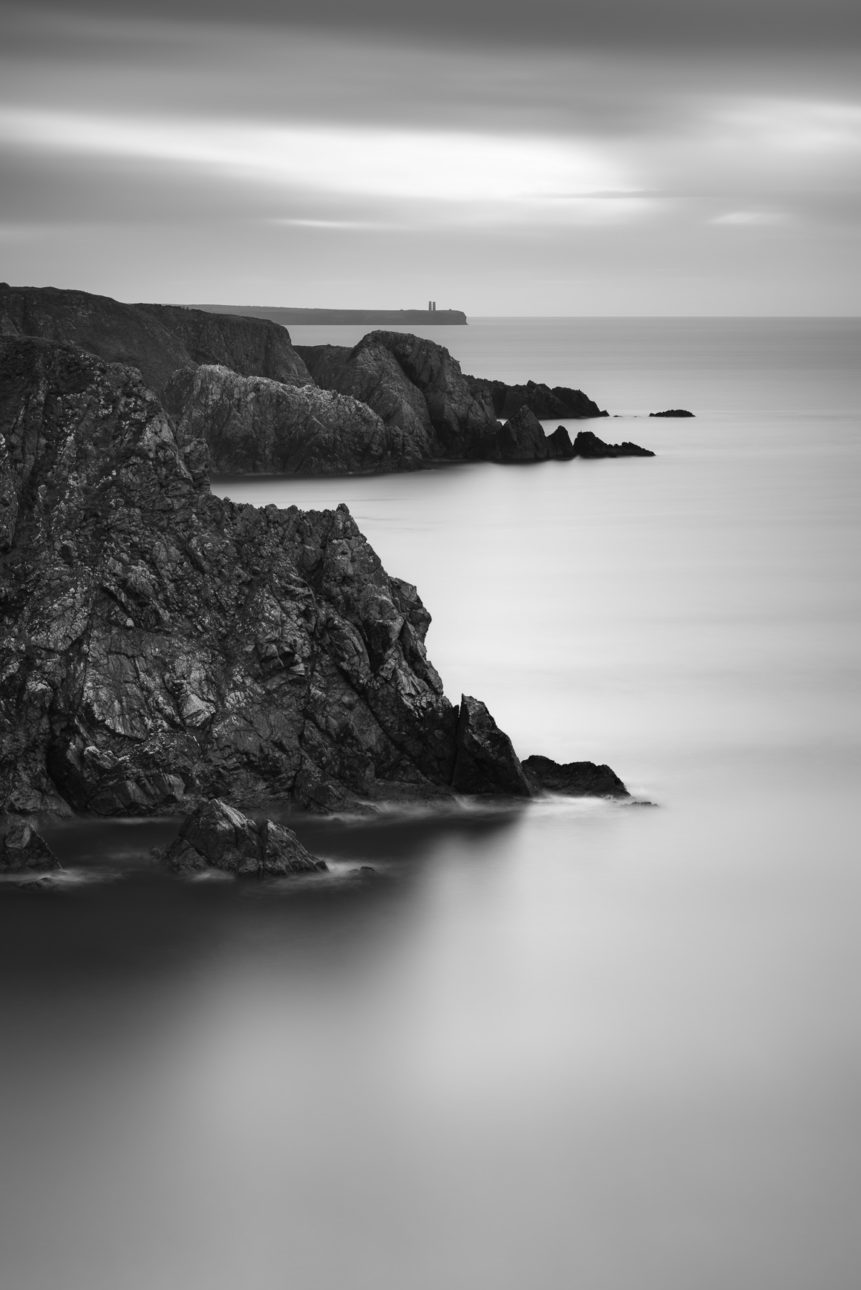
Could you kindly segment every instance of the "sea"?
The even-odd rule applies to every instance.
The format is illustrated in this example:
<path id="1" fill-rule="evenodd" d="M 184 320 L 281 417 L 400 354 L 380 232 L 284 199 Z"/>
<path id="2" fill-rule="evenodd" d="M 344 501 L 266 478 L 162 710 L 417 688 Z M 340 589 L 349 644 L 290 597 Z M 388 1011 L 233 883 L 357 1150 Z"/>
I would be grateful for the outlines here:
<path id="1" fill-rule="evenodd" d="M 238 501 L 319 508 L 345 502 L 391 573 L 416 584 L 433 618 L 427 645 L 450 698 L 481 696 L 521 753 L 609 763 L 647 806 L 548 799 L 514 812 L 470 807 L 295 822 L 302 839 L 332 863 L 335 880 L 269 887 L 168 881 L 154 870 L 148 849 L 171 835 L 172 822 L 69 822 L 50 833 L 70 875 L 56 891 L 0 888 L 0 1144 L 0 1284 L 9 1290 L 602 1290 L 856 1290 L 861 1276 L 861 1014 L 857 1003 L 861 963 L 861 432 L 861 321 L 850 319 L 472 319 L 467 327 L 427 327 L 473 375 L 579 386 L 613 414 L 590 428 L 655 450 L 656 458 L 451 467 L 402 475 L 311 480 L 217 479 L 214 490 Z M 360 328 L 299 327 L 294 342 L 354 344 Z M 690 408 L 694 419 L 650 419 L 649 411 Z"/>

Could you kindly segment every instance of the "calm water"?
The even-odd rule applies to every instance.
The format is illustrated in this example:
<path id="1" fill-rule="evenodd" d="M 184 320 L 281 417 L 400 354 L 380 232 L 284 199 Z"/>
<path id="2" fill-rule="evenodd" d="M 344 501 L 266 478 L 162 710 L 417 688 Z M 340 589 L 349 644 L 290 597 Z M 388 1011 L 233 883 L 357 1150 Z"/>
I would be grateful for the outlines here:
<path id="1" fill-rule="evenodd" d="M 660 810 L 587 803 L 535 805 L 516 815 L 300 825 L 304 838 L 339 866 L 345 881 L 277 893 L 171 884 L 149 872 L 146 849 L 171 832 L 168 823 L 60 829 L 55 842 L 78 873 L 102 878 L 51 896 L 0 890 L 4 1057 L 0 1073 L 0 1283 L 11 1290 L 342 1290 L 473 1290 L 477 1287 L 695 1290 L 856 1290 L 861 1254 L 857 1201 L 861 1179 L 861 1037 L 857 796 L 861 766 L 861 577 L 858 322 L 477 320 L 470 327 L 430 330 L 475 374 L 576 384 L 621 417 L 598 431 L 654 447 L 657 458 L 514 468 L 480 465 L 408 476 L 337 481 L 221 481 L 219 490 L 237 499 L 325 506 L 345 500 L 391 572 L 416 582 L 434 616 L 429 649 L 453 700 L 464 690 L 484 697 L 521 752 L 606 760 Z M 356 340 L 353 328 L 295 328 L 298 342 Z M 696 421 L 648 421 L 641 414 L 676 404 L 694 409 Z M 377 882 L 348 878 L 357 861 L 378 867 Z"/>

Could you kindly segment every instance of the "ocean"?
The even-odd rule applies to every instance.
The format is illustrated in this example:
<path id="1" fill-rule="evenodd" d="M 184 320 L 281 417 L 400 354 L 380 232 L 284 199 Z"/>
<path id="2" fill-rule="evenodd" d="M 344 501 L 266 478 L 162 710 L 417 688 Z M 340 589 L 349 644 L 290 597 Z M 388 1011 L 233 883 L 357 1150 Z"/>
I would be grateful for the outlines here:
<path id="1" fill-rule="evenodd" d="M 534 803 L 520 812 L 384 813 L 372 820 L 301 821 L 301 838 L 332 862 L 344 881 L 291 894 L 172 883 L 150 872 L 147 849 L 170 834 L 168 823 L 97 822 L 57 828 L 54 845 L 89 881 L 55 894 L 0 891 L 3 1061 L 0 1067 L 0 1238 L 4 1284 L 12 1290 L 342 1290 L 562 1290 L 856 1289 L 861 1258 L 857 1203 L 861 1183 L 861 1019 L 854 995 L 861 965 L 858 795 L 861 766 L 861 321 L 846 319 L 474 319 L 468 327 L 428 327 L 474 375 L 579 386 L 614 415 L 591 428 L 656 450 L 656 458 L 509 466 L 478 464 L 382 478 L 217 480 L 214 490 L 235 500 L 320 507 L 345 502 L 391 573 L 415 582 L 433 617 L 427 647 L 451 698 L 481 696 L 521 753 L 608 762 L 650 809 L 594 801 Z M 295 343 L 354 343 L 364 328 L 291 328 Z M 692 420 L 650 420 L 648 412 L 681 405 L 697 414 Z M 357 863 L 376 867 L 377 880 L 351 881 Z"/>

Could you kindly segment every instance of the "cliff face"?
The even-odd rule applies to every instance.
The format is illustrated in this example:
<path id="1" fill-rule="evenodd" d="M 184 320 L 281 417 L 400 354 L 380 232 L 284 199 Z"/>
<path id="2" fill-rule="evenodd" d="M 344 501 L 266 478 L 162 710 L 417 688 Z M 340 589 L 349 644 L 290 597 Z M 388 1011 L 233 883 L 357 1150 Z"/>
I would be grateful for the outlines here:
<path id="1" fill-rule="evenodd" d="M 334 346 L 298 347 L 317 384 L 352 395 L 371 406 L 387 424 L 402 429 L 428 459 L 466 460 L 491 458 L 499 426 L 490 398 L 472 391 L 457 362 L 443 346 L 410 334 L 377 331 L 367 334 L 352 350 Z"/>
<path id="2" fill-rule="evenodd" d="M 345 509 L 316 513 L 232 505 L 208 493 L 202 442 L 174 429 L 160 404 L 132 369 L 102 362 L 69 345 L 7 337 L 0 341 L 0 554 L 0 803 L 17 812 L 72 807 L 104 814 L 149 813 L 174 809 L 182 801 L 224 794 L 240 806 L 275 795 L 296 806 L 326 808 L 355 798 L 404 793 L 417 797 L 447 792 L 456 753 L 457 710 L 448 703 L 423 647 L 429 618 L 413 586 L 388 576 Z"/>
<path id="3" fill-rule="evenodd" d="M 196 369 L 187 368 L 175 373 L 165 390 L 163 403 L 183 437 L 206 439 L 213 470 L 222 473 L 304 473 L 318 475 L 409 469 L 421 463 L 410 436 L 395 427 L 386 426 L 372 409 L 356 399 L 313 386 L 290 386 L 257 377 L 243 377 L 224 367 L 202 366 Z"/>
<path id="4" fill-rule="evenodd" d="M 118 362 L 137 367 L 150 387 L 160 393 L 176 369 L 202 362 L 224 364 L 238 372 L 296 384 L 308 383 L 312 379 L 290 343 L 289 334 L 276 324 L 257 319 L 218 317 L 197 311 L 165 306 L 129 305 L 84 292 L 43 288 L 14 288 L 0 283 L 0 334 L 34 336 L 73 343 L 109 362 Z"/>

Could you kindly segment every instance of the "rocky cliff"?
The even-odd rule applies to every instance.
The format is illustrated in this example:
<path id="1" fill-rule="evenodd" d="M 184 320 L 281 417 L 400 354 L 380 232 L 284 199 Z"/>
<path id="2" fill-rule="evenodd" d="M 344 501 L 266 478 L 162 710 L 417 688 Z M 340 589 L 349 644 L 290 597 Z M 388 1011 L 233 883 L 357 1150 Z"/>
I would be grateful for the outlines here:
<path id="1" fill-rule="evenodd" d="M 472 390 L 457 361 L 443 346 L 414 335 L 376 330 L 367 335 L 352 349 L 333 346 L 297 347 L 317 384 L 356 397 L 371 406 L 388 425 L 395 426 L 411 436 L 419 450 L 429 459 L 470 460 L 491 457 L 499 425 L 490 397 Z"/>
<path id="2" fill-rule="evenodd" d="M 206 439 L 213 470 L 220 473 L 271 473 L 323 475 L 406 470 L 422 464 L 413 438 L 399 427 L 387 425 L 364 402 L 311 385 L 296 387 L 257 377 L 241 376 L 225 367 L 200 366 L 177 371 L 165 389 L 163 403 L 184 439 Z"/>
<path id="3" fill-rule="evenodd" d="M 214 316 L 200 311 L 168 306 L 123 304 L 109 298 L 78 291 L 49 288 L 16 288 L 0 283 L 0 334 L 34 336 L 73 343 L 105 360 L 136 366 L 149 386 L 159 393 L 178 368 L 204 363 L 223 364 L 244 375 L 256 375 L 293 384 L 309 383 L 312 378 L 291 345 L 286 329 L 266 320 Z"/>
<path id="4" fill-rule="evenodd" d="M 499 380 L 488 380 L 467 375 L 466 381 L 476 397 L 489 399 L 498 418 L 509 418 L 517 414 L 524 407 L 539 419 L 578 419 L 608 416 L 607 412 L 599 408 L 597 404 L 580 390 L 560 386 L 552 387 L 531 380 L 523 384 L 509 384 Z"/>
<path id="5" fill-rule="evenodd" d="M 210 495 L 205 472 L 208 453 L 189 422 L 176 427 L 135 369 L 102 361 L 74 346 L 34 338 L 4 337 L 0 347 L 0 807 L 21 814 L 69 808 L 108 815 L 165 812 L 218 795 L 241 807 L 276 797 L 283 803 L 316 810 L 374 797 L 430 798 L 460 790 L 507 794 L 524 781 L 513 753 L 482 704 L 450 705 L 423 646 L 430 618 L 413 586 L 387 574 L 344 507 L 321 513 L 238 506 Z"/>

